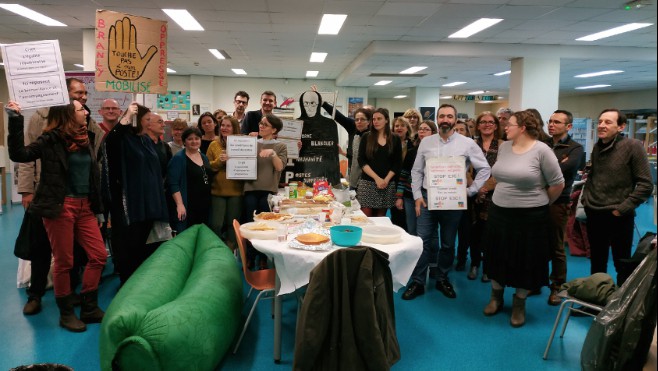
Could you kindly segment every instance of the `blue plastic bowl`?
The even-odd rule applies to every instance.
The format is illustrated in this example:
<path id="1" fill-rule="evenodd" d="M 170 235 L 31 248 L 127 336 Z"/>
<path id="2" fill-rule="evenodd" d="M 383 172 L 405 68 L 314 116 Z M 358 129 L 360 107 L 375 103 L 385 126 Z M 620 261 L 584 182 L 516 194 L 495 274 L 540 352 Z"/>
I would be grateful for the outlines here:
<path id="1" fill-rule="evenodd" d="M 347 225 L 339 225 L 330 227 L 330 236 L 333 244 L 344 247 L 353 246 L 357 245 L 360 241 L 362 236 L 362 228 L 357 226 Z"/>

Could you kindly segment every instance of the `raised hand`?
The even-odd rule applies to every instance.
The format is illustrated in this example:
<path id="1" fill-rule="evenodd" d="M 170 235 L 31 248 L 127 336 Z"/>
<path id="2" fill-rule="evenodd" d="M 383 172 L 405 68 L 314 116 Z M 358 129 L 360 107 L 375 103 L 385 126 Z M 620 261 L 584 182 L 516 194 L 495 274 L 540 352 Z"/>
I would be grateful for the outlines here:
<path id="1" fill-rule="evenodd" d="M 108 39 L 108 64 L 110 73 L 116 78 L 120 80 L 137 80 L 143 75 L 148 64 L 158 50 L 157 46 L 151 45 L 143 56 L 137 48 L 137 32 L 136 28 L 128 17 L 124 17 L 123 20 L 118 20 L 110 27 Z"/>

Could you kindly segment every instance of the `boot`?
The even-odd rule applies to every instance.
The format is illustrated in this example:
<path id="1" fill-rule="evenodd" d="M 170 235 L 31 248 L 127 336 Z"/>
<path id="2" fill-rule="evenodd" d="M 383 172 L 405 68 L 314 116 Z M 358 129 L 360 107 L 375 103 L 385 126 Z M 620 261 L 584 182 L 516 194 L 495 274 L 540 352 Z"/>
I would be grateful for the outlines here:
<path id="1" fill-rule="evenodd" d="M 522 327 L 525 323 L 525 308 L 526 298 L 520 298 L 515 294 L 513 298 L 513 306 L 511 318 L 510 323 L 512 327 Z"/>
<path id="2" fill-rule="evenodd" d="M 91 323 L 100 323 L 104 316 L 104 311 L 98 307 L 98 290 L 94 290 L 86 293 L 81 293 L 81 300 L 82 298 L 80 317 L 81 321 L 88 324 Z"/>
<path id="3" fill-rule="evenodd" d="M 26 315 L 32 315 L 36 314 L 40 312 L 42 308 L 41 305 L 41 297 L 32 296 L 28 298 L 28 300 L 23 309 L 23 314 Z"/>
<path id="4" fill-rule="evenodd" d="M 493 289 L 492 287 L 491 297 L 490 301 L 483 311 L 484 315 L 489 316 L 495 315 L 502 309 L 504 302 L 503 293 L 504 295 L 504 288 L 498 289 Z"/>
<path id="5" fill-rule="evenodd" d="M 59 322 L 60 326 L 70 331 L 75 332 L 83 332 L 86 330 L 86 326 L 83 322 L 79 320 L 75 314 L 72 300 L 73 300 L 72 295 L 61 297 L 56 297 L 56 302 L 58 307 L 60 311 L 60 317 Z"/>

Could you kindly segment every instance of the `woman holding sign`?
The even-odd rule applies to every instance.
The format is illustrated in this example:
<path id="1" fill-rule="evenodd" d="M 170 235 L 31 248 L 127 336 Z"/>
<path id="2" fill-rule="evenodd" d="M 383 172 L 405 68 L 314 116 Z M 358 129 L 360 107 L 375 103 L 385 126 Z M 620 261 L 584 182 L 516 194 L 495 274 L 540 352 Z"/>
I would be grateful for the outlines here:
<path id="1" fill-rule="evenodd" d="M 254 213 L 266 212 L 270 210 L 268 200 L 268 196 L 277 192 L 281 172 L 284 168 L 287 162 L 287 149 L 286 145 L 274 139 L 275 135 L 282 129 L 283 125 L 282 120 L 272 114 L 265 114 L 260 122 L 258 135 L 261 137 L 258 141 L 257 148 L 258 155 L 257 162 L 257 179 L 244 181 L 244 189 L 243 222 L 252 222 Z M 248 265 L 249 269 L 253 267 L 257 252 L 253 247 L 249 245 L 247 253 Z M 263 253 L 258 253 L 259 259 L 259 267 L 264 270 L 267 266 L 267 258 Z"/>
<path id="2" fill-rule="evenodd" d="M 387 209 L 394 207 L 396 187 L 393 177 L 400 172 L 402 160 L 402 153 L 401 142 L 398 136 L 394 135 L 391 131 L 388 109 L 382 108 L 377 108 L 372 115 L 372 127 L 371 131 L 363 135 L 359 149 L 358 161 L 363 171 L 358 183 L 357 196 L 363 211 L 367 216 L 385 216 Z"/>
<path id="3" fill-rule="evenodd" d="M 221 238 L 233 249 L 237 247 L 235 234 L 234 230 L 231 226 L 232 220 L 240 218 L 242 207 L 243 180 L 227 179 L 226 164 L 228 157 L 226 153 L 226 142 L 229 135 L 240 135 L 240 123 L 235 117 L 229 116 L 224 116 L 220 121 L 220 136 L 209 145 L 207 156 L 212 170 L 216 172 L 211 184 L 211 198 L 210 225 L 216 234 Z M 225 230 L 226 238 L 221 237 Z"/>
<path id="4" fill-rule="evenodd" d="M 548 284 L 548 263 L 550 256 L 550 242 L 548 205 L 556 200 L 564 187 L 564 180 L 556 157 L 551 149 L 539 140 L 541 127 L 538 121 L 529 111 L 519 111 L 511 116 L 505 130 L 509 141 L 500 145 L 496 162 L 492 168 L 492 175 L 497 182 L 489 211 L 486 236 L 487 250 L 485 257 L 492 286 L 491 300 L 484 310 L 485 315 L 490 316 L 499 312 L 503 305 L 504 286 L 516 287 L 510 323 L 513 327 L 523 326 L 525 322 L 525 302 L 529 290 Z"/>
<path id="5" fill-rule="evenodd" d="M 35 142 L 25 147 L 23 128 L 24 118 L 17 102 L 10 101 L 6 108 L 9 118 L 9 152 L 11 160 L 17 162 L 29 162 L 42 159 L 40 183 L 29 209 L 32 214 L 42 217 L 54 257 L 53 278 L 55 297 L 60 312 L 59 325 L 72 332 L 86 331 L 86 323 L 101 323 L 104 313 L 98 306 L 98 286 L 107 255 L 95 215 L 102 214 L 100 191 L 100 176 L 93 147 L 94 139 L 93 133 L 88 132 L 86 118 L 88 114 L 80 102 L 76 101 L 64 106 L 50 107 L 47 118 L 48 126 Z M 70 283 L 70 271 L 73 266 L 73 245 L 74 239 L 82 246 L 88 258 L 82 281 L 81 299 L 82 307 L 79 320 L 74 311 L 74 297 Z"/>

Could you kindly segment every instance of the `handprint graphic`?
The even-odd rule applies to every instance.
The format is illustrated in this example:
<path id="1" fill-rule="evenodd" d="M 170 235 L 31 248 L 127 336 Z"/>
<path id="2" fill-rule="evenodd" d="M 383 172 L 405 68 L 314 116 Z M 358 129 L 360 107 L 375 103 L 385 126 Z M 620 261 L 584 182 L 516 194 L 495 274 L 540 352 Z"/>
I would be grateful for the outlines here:
<path id="1" fill-rule="evenodd" d="M 117 79 L 122 80 L 138 80 L 144 73 L 148 64 L 157 52 L 158 48 L 152 44 L 143 56 L 137 48 L 137 30 L 128 17 L 124 17 L 122 20 L 118 20 L 109 28 L 108 43 L 108 65 L 110 73 Z"/>

